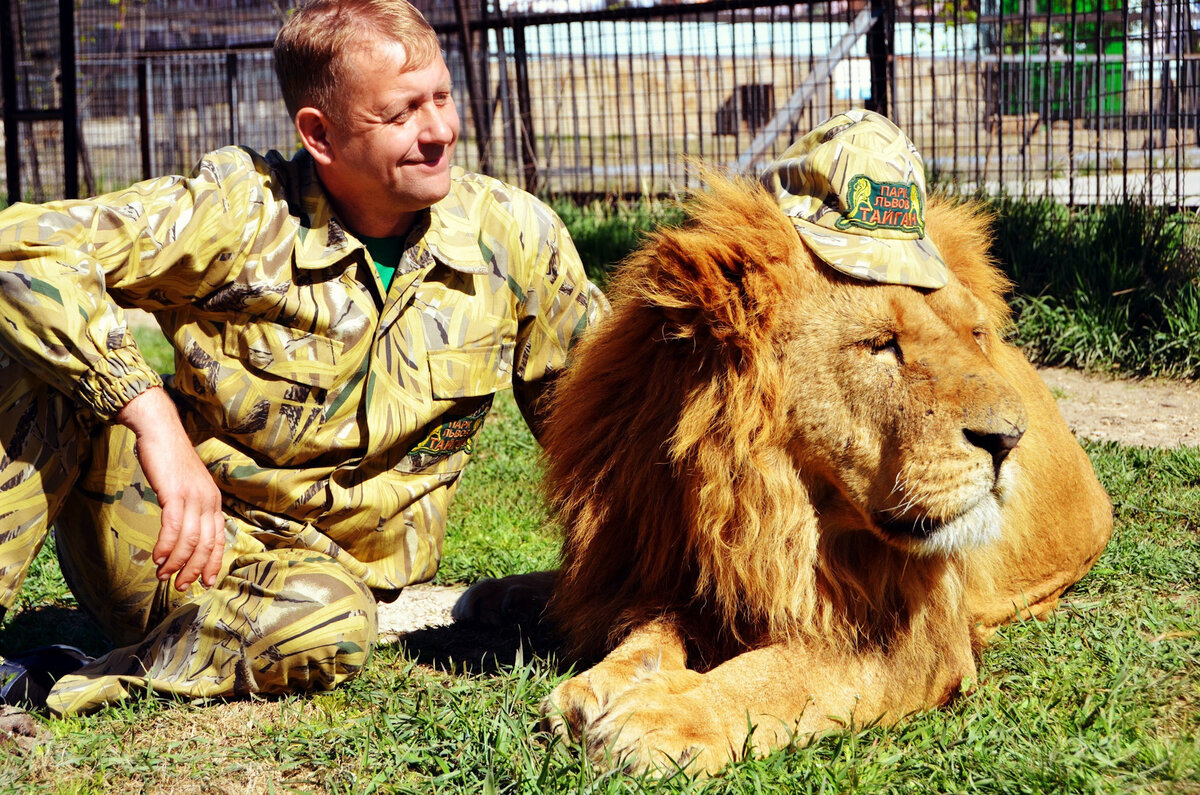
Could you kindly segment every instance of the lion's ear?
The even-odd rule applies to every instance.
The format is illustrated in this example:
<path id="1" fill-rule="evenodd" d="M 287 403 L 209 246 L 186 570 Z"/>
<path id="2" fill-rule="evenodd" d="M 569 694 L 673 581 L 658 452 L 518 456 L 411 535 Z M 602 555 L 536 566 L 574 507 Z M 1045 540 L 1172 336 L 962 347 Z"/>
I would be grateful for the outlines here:
<path id="1" fill-rule="evenodd" d="M 769 329 L 786 286 L 797 279 L 796 265 L 804 252 L 794 228 L 761 184 L 743 178 L 729 178 L 710 171 L 704 174 L 709 189 L 690 198 L 687 221 L 681 226 L 656 233 L 629 261 L 645 301 L 660 308 L 670 327 L 668 335 L 683 337 L 707 337 L 745 349 Z"/>
<path id="2" fill-rule="evenodd" d="M 1012 287 L 1012 283 L 998 268 L 991 253 L 991 245 L 994 217 L 984 205 L 978 202 L 954 200 L 940 195 L 933 195 L 927 207 L 927 233 L 944 258 L 957 279 L 983 304 L 989 321 L 995 331 L 1002 331 L 1010 322 L 1011 312 L 1005 297 Z"/>

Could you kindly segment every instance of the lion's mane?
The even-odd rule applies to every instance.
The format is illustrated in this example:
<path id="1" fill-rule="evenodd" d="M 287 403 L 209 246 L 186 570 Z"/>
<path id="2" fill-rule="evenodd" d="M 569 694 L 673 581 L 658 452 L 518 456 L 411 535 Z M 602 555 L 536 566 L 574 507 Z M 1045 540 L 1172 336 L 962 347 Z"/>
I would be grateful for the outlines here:
<path id="1" fill-rule="evenodd" d="M 849 544 L 822 538 L 808 483 L 784 447 L 785 395 L 806 385 L 793 383 L 777 352 L 781 321 L 808 294 L 862 289 L 861 284 L 815 263 L 787 217 L 759 184 L 708 172 L 706 191 L 693 197 L 683 226 L 658 231 L 620 267 L 611 289 L 613 315 L 586 336 L 554 392 L 545 440 L 548 496 L 568 531 L 550 612 L 580 657 L 601 656 L 632 627 L 667 613 L 687 616 L 693 638 L 702 637 L 710 663 L 722 656 L 720 648 L 806 635 L 860 645 L 897 620 L 898 605 L 936 590 L 940 598 L 957 598 L 955 559 L 909 558 L 883 543 Z M 935 202 L 929 207 L 929 227 L 942 251 L 951 253 L 956 276 L 983 302 L 995 329 L 1007 323 L 1003 276 L 989 266 L 986 253 L 987 218 L 972 208 Z M 953 586 L 931 590 L 933 580 Z"/>

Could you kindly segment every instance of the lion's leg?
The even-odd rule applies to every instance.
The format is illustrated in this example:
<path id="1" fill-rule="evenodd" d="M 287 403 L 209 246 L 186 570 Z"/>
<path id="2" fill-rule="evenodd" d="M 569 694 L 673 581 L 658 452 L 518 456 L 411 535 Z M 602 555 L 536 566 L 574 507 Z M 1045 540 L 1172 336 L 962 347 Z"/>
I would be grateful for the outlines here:
<path id="1" fill-rule="evenodd" d="M 580 698 L 575 679 L 565 684 L 550 699 L 583 742 L 588 754 L 599 765 L 668 772 L 683 766 L 690 773 L 712 773 L 747 754 L 761 755 L 787 744 L 793 737 L 885 719 L 890 721 L 916 710 L 945 703 L 975 671 L 965 625 L 960 628 L 953 643 L 906 642 L 884 654 L 837 654 L 816 651 L 801 644 L 779 644 L 748 651 L 703 674 L 675 666 L 659 668 L 644 665 L 644 655 L 656 647 L 651 636 L 640 650 L 621 657 L 624 689 L 609 697 Z M 604 678 L 612 677 L 616 668 L 604 669 L 608 659 L 595 669 Z"/>

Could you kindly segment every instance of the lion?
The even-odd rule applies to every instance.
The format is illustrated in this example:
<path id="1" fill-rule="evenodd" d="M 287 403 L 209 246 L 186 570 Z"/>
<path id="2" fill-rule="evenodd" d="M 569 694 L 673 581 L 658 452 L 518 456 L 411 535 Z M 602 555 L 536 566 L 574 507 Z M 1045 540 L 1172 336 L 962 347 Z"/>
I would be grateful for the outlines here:
<path id="1" fill-rule="evenodd" d="M 1002 622 L 1046 614 L 1096 560 L 1111 534 L 1112 505 L 1037 372 L 1002 336 L 1011 318 L 1003 296 L 1010 285 L 988 258 L 989 219 L 979 206 L 932 197 L 926 209 L 927 233 L 947 261 L 950 282 L 937 290 L 861 281 L 819 264 L 771 195 L 754 181 L 708 174 L 709 187 L 693 199 L 684 226 L 659 231 L 623 264 L 611 288 L 612 315 L 582 339 L 551 397 L 544 439 L 547 493 L 566 532 L 547 614 L 576 658 L 597 664 L 558 686 L 542 705 L 549 729 L 582 741 L 596 762 L 638 770 L 714 772 L 747 753 L 760 754 L 822 731 L 901 717 L 946 703 L 976 678 L 976 654 Z"/>

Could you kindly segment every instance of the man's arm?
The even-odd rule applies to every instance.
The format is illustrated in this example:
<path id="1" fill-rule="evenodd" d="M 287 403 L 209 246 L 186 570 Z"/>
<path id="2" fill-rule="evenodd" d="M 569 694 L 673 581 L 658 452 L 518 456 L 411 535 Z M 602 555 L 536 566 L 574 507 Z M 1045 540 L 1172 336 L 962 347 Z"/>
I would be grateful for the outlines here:
<path id="1" fill-rule="evenodd" d="M 141 467 L 156 495 L 162 510 L 161 531 L 153 553 L 159 579 L 164 580 L 176 573 L 175 587 L 182 592 L 198 579 L 206 586 L 214 585 L 220 568 L 224 546 L 224 519 L 221 494 L 207 469 L 196 453 L 183 428 L 172 400 L 161 387 L 154 387 L 139 394 L 123 407 L 114 419 L 132 430 L 137 438 L 136 450 Z"/>
<path id="2" fill-rule="evenodd" d="M 136 433 L 141 464 L 163 507 L 163 531 L 154 554 L 161 578 L 179 571 L 176 582 L 181 590 L 200 577 L 212 580 L 223 543 L 223 527 L 214 526 L 220 503 L 219 491 L 188 441 L 159 377 L 144 359 L 128 329 L 121 305 L 135 305 L 152 310 L 191 303 L 225 282 L 242 263 L 257 226 L 239 210 L 269 201 L 248 157 L 237 150 L 222 150 L 225 155 L 202 162 L 193 178 L 163 177 L 94 199 L 14 206 L 0 215 L 0 345 L 13 359 L 103 421 L 125 423 Z"/>
<path id="3" fill-rule="evenodd" d="M 589 281 L 578 253 L 563 223 L 551 209 L 535 199 L 531 199 L 531 213 L 519 221 L 522 227 L 520 239 L 537 245 L 525 253 L 529 265 L 527 287 L 518 325 L 517 354 L 513 378 L 514 395 L 524 418 L 536 437 L 540 436 L 544 417 L 545 399 L 552 388 L 554 379 L 566 364 L 570 349 L 585 329 L 610 313 L 609 304 L 602 292 Z"/>

